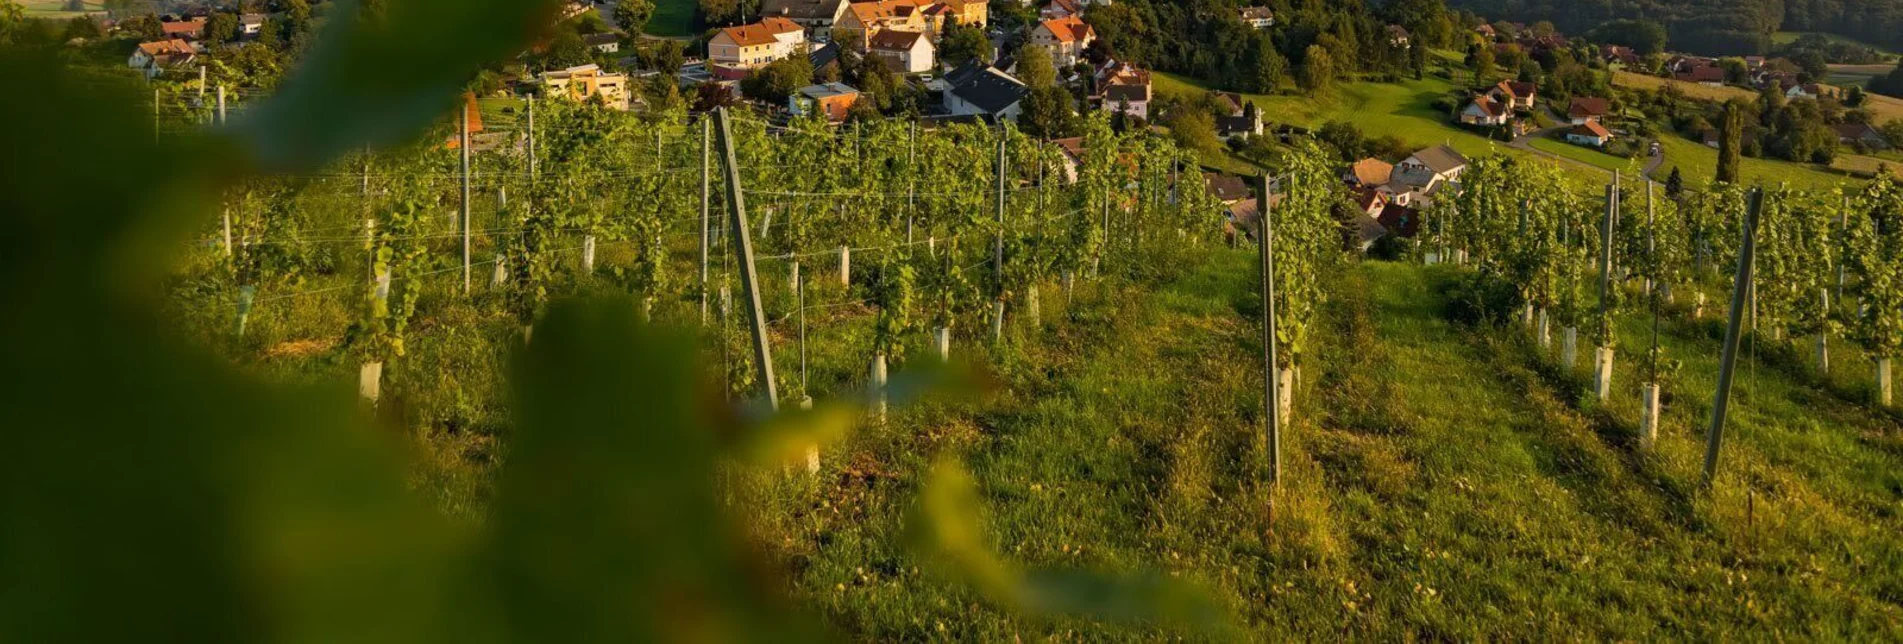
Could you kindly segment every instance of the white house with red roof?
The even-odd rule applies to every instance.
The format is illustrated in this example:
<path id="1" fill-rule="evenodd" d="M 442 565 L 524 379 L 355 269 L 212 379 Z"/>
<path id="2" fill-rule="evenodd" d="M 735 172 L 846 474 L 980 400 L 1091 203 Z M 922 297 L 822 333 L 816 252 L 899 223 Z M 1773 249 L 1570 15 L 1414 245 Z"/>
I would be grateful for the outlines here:
<path id="1" fill-rule="evenodd" d="M 756 23 L 720 29 L 708 42 L 708 60 L 712 72 L 717 76 L 729 79 L 744 77 L 753 70 L 800 52 L 807 43 L 804 27 L 786 18 L 770 17 Z"/>
<path id="2" fill-rule="evenodd" d="M 1042 21 L 1030 36 L 1030 44 L 1045 47 L 1051 52 L 1054 63 L 1060 68 L 1069 67 L 1075 64 L 1089 45 L 1097 39 L 1093 28 L 1078 16 L 1073 15 L 1061 18 Z"/>

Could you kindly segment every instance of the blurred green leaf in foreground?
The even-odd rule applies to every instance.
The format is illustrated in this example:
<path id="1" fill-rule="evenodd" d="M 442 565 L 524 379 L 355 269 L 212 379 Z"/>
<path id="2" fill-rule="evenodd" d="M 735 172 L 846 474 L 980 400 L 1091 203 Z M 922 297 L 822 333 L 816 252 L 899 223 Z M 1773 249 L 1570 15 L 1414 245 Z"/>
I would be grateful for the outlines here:
<path id="1" fill-rule="evenodd" d="M 405 447 L 357 413 L 348 388 L 296 389 L 256 382 L 162 330 L 157 299 L 169 257 L 210 218 L 218 191 L 250 174 L 314 169 L 350 149 L 396 143 L 439 118 L 480 65 L 520 51 L 554 11 L 548 0 L 404 0 L 373 19 L 335 19 L 284 90 L 225 131 L 155 142 L 138 88 L 76 84 L 50 55 L 0 49 L 0 85 L 19 93 L 0 107 L 8 124 L 0 183 L 0 303 L 0 362 L 11 375 L 0 396 L 0 642 L 797 641 L 821 632 L 791 609 L 718 500 L 715 471 L 730 452 L 766 464 L 841 433 L 857 412 L 837 406 L 752 423 L 752 434 L 716 431 L 721 414 L 694 377 L 693 342 L 639 325 L 631 301 L 552 304 L 514 369 L 516 428 L 488 521 L 473 527 L 445 519 L 405 486 Z M 928 523 L 963 575 L 996 599 L 1037 611 L 1144 617 L 1183 601 L 1173 585 L 1123 586 L 1088 577 L 1024 576 L 976 551 L 975 517 L 938 511 Z M 943 473 L 927 492 L 930 506 L 975 493 Z"/>

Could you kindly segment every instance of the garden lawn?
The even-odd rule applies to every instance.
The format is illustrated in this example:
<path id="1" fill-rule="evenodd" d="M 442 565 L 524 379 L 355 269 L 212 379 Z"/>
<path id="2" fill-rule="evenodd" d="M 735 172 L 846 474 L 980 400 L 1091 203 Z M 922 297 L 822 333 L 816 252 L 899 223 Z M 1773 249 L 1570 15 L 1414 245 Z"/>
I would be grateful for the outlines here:
<path id="1" fill-rule="evenodd" d="M 656 0 L 654 12 L 643 32 L 648 35 L 671 38 L 680 38 L 696 36 L 694 26 L 697 7 L 695 0 Z"/>
<path id="2" fill-rule="evenodd" d="M 1395 136 L 1417 149 L 1446 143 L 1471 159 L 1497 153 L 1525 157 L 1536 156 L 1454 126 L 1447 115 L 1431 107 L 1435 100 L 1450 93 L 1455 86 L 1449 81 L 1430 76 L 1420 81 L 1408 79 L 1396 83 L 1342 82 L 1322 96 L 1242 94 L 1257 105 L 1266 121 L 1315 129 L 1332 120 L 1353 123 L 1367 137 Z M 1158 72 L 1154 76 L 1159 93 L 1180 93 L 1206 91 L 1208 87 L 1202 81 L 1181 75 Z M 1593 182 L 1605 181 L 1605 175 L 1585 165 L 1565 163 L 1561 166 L 1582 179 Z"/>
<path id="3" fill-rule="evenodd" d="M 1855 178 L 1818 169 L 1815 165 L 1751 158 L 1742 158 L 1741 181 L 1747 184 L 1776 185 L 1782 183 L 1797 189 L 1829 189 L 1843 184 L 1857 182 Z M 1672 134 L 1663 134 L 1659 139 L 1667 159 L 1654 173 L 1653 179 L 1664 181 L 1674 167 L 1678 167 L 1687 186 L 1701 186 L 1709 183 L 1716 174 L 1717 150 Z"/>
<path id="4" fill-rule="evenodd" d="M 1553 154 L 1611 171 L 1629 172 L 1639 170 L 1643 166 L 1632 160 L 1606 154 L 1600 151 L 1559 140 L 1542 137 L 1533 137 L 1529 142 L 1530 146 L 1541 151 Z"/>

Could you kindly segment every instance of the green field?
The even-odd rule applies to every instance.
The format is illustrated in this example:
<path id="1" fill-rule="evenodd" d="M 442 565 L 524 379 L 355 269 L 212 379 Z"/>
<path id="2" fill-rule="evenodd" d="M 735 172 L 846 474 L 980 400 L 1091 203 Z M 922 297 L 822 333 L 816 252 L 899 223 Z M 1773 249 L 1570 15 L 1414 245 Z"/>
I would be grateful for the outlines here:
<path id="1" fill-rule="evenodd" d="M 85 14 L 89 12 L 101 12 L 105 10 L 104 3 L 94 0 L 85 0 L 82 5 L 86 11 L 72 11 L 67 9 L 68 3 L 64 0 L 21 0 L 20 4 L 28 18 L 67 19 Z"/>
<path id="2" fill-rule="evenodd" d="M 694 28 L 697 6 L 696 0 L 657 0 L 653 15 L 644 30 L 644 34 L 672 38 L 690 37 L 698 35 Z"/>
<path id="3" fill-rule="evenodd" d="M 1314 128 L 1330 121 L 1346 121 L 1354 124 L 1368 137 L 1396 136 L 1417 149 L 1447 143 L 1471 159 L 1495 153 L 1526 157 L 1537 156 L 1451 125 L 1447 115 L 1433 109 L 1432 102 L 1452 90 L 1453 85 L 1446 81 L 1430 77 L 1422 81 L 1406 80 L 1396 83 L 1352 82 L 1338 84 L 1325 96 L 1264 95 L 1248 94 L 1244 96 L 1256 103 L 1266 121 Z M 1179 75 L 1159 72 L 1155 74 L 1157 92 L 1164 93 L 1203 91 L 1206 86 L 1199 81 Z M 1600 182 L 1606 179 L 1604 174 L 1592 168 L 1576 164 L 1561 164 L 1572 174 L 1585 181 Z"/>
<path id="4" fill-rule="evenodd" d="M 1744 183 L 1771 185 L 1783 184 L 1802 189 L 1828 189 L 1856 180 L 1851 177 L 1818 169 L 1816 165 L 1750 158 L 1742 158 L 1741 179 Z M 1653 178 L 1663 182 L 1674 167 L 1678 167 L 1687 185 L 1703 186 L 1716 175 L 1717 161 L 1717 150 L 1672 134 L 1666 134 L 1659 138 L 1667 159 L 1655 172 Z"/>
<path id="5" fill-rule="evenodd" d="M 1642 162 L 1606 154 L 1600 151 L 1559 140 L 1542 137 L 1533 137 L 1528 144 L 1538 150 L 1595 166 L 1610 171 L 1635 172 L 1643 168 Z"/>
<path id="6" fill-rule="evenodd" d="M 1628 357 L 1617 362 L 1615 403 L 1605 408 L 1587 400 L 1582 369 L 1557 367 L 1518 332 L 1466 328 L 1445 319 L 1450 272 L 1384 263 L 1350 266 L 1329 283 L 1344 299 L 1326 317 L 1323 345 L 1303 375 L 1295 424 L 1284 438 L 1290 479 L 1277 493 L 1252 484 L 1260 386 L 1258 332 L 1242 318 L 1255 310 L 1250 250 L 1224 251 L 1157 287 L 1086 295 L 1066 323 L 1024 337 L 1005 359 L 1009 394 L 994 405 L 926 411 L 911 429 L 879 432 L 856 444 L 900 455 L 948 448 L 964 454 L 991 509 L 989 536 L 1029 565 L 1127 572 L 1154 568 L 1207 586 L 1258 641 L 1287 638 L 1478 639 L 1506 632 L 1537 640 L 1897 636 L 1903 608 L 1880 598 L 1903 579 L 1894 487 L 1900 470 L 1895 422 L 1810 385 L 1753 352 L 1740 388 L 1720 484 L 1711 492 L 1698 490 L 1702 429 L 1715 371 L 1714 324 L 1668 317 L 1663 342 L 1689 364 L 1671 384 L 1662 439 L 1652 454 L 1634 447 L 1637 375 Z M 766 538 L 790 540 L 803 597 L 854 632 L 875 639 L 1003 640 L 1165 638 L 1173 632 L 1066 619 L 1028 621 L 911 574 L 888 544 L 900 539 L 918 457 L 862 454 L 846 458 L 891 473 L 898 485 L 830 487 L 813 506 L 841 509 L 770 529 Z M 1619 325 L 1623 356 L 1648 341 L 1643 315 Z M 1274 523 L 1262 512 L 1274 498 Z"/>

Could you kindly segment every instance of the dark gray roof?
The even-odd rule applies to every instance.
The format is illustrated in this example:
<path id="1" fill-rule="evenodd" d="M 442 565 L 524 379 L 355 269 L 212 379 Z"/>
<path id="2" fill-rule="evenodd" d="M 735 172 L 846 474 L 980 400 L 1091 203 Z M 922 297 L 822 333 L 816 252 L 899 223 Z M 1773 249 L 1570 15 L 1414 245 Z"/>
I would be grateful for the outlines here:
<path id="1" fill-rule="evenodd" d="M 946 77 L 951 83 L 951 93 L 989 114 L 997 114 L 1006 110 L 1023 99 L 1030 91 L 1021 82 L 1005 73 L 989 66 L 975 66 L 968 63 Z"/>
<path id="2" fill-rule="evenodd" d="M 760 11 L 761 17 L 783 17 L 791 19 L 820 20 L 829 20 L 837 16 L 843 0 L 762 0 Z"/>
<path id="3" fill-rule="evenodd" d="M 817 70 L 837 60 L 839 53 L 839 46 L 835 43 L 828 43 L 809 52 L 809 61 L 813 69 Z"/>
<path id="4" fill-rule="evenodd" d="M 1219 132 L 1225 134 L 1254 133 L 1256 124 L 1260 118 L 1252 119 L 1246 116 L 1221 116 L 1216 118 L 1216 125 Z"/>
<path id="5" fill-rule="evenodd" d="M 1437 173 L 1444 173 L 1464 166 L 1469 163 L 1468 159 L 1446 144 L 1421 150 L 1413 154 L 1412 157 L 1419 160 L 1431 170 Z"/>

